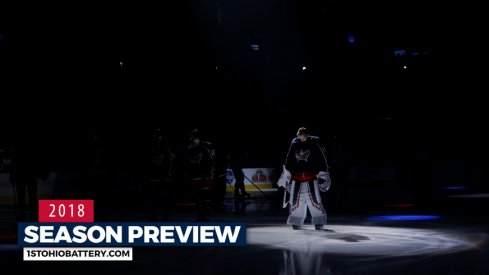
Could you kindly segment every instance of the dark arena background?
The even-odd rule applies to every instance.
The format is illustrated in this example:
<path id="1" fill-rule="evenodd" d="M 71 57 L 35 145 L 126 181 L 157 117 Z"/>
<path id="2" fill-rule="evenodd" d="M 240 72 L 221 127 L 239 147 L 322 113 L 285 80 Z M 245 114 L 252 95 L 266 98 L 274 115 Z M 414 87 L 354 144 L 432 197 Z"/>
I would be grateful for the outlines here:
<path id="1" fill-rule="evenodd" d="M 425 1 L 287 0 L 184 0 L 103 4 L 73 3 L 0 4 L 0 259 L 2 274 L 13 271 L 23 274 L 79 272 L 83 273 L 134 274 L 489 274 L 489 220 L 486 212 L 489 205 L 487 109 L 487 19 L 482 3 Z M 245 221 L 248 225 L 246 247 L 136 247 L 133 262 L 24 262 L 17 241 L 17 221 L 37 221 L 36 199 L 95 199 L 95 221 L 121 222 L 186 221 L 203 218 L 186 166 L 189 135 L 196 135 L 215 146 L 214 184 L 205 204 L 205 218 L 214 221 Z M 329 219 L 323 230 L 314 230 L 309 216 L 302 230 L 294 230 L 286 222 L 289 210 L 282 208 L 284 189 L 276 186 L 291 142 L 299 127 L 306 127 L 325 147 L 332 183 L 330 190 L 321 194 Z M 33 203 L 19 201 L 19 187 L 11 183 L 11 175 L 36 177 L 37 192 L 31 192 Z M 244 170 L 246 193 L 235 194 L 234 183 L 227 182 L 226 169 Z M 171 171 L 155 186 L 155 157 Z M 267 173 L 263 182 L 260 173 Z"/>

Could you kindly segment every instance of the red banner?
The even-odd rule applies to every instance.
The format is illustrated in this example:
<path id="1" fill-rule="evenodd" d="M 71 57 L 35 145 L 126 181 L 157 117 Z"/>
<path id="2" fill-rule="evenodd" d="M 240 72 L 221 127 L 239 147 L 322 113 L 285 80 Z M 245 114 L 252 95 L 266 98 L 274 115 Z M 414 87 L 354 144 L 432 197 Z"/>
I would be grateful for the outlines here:
<path id="1" fill-rule="evenodd" d="M 39 222 L 94 222 L 94 200 L 39 200 Z"/>

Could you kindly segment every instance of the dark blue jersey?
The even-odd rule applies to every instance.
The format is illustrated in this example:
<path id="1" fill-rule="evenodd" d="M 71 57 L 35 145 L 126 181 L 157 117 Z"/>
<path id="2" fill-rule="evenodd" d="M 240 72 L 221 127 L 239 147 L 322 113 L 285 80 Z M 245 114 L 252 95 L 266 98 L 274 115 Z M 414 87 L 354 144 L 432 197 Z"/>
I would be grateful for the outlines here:
<path id="1" fill-rule="evenodd" d="M 192 144 L 187 148 L 187 164 L 189 175 L 193 178 L 205 178 L 213 176 L 214 171 L 215 157 L 215 152 L 214 148 L 211 144 L 207 142 L 201 141 L 199 145 L 196 146 Z"/>
<path id="2" fill-rule="evenodd" d="M 320 171 L 328 171 L 327 162 L 324 151 L 320 145 L 318 137 L 313 136 L 309 136 L 305 142 L 301 142 L 299 138 L 294 138 L 291 143 L 286 159 L 285 168 L 293 174 L 296 173 L 312 173 L 316 174 Z"/>

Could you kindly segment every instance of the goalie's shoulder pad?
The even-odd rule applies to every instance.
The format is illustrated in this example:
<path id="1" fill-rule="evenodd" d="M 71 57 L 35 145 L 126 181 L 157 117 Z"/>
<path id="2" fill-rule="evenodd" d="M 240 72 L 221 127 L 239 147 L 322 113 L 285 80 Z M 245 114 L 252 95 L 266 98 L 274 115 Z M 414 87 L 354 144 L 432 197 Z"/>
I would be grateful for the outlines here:
<path id="1" fill-rule="evenodd" d="M 315 143 L 319 144 L 320 142 L 320 138 L 316 136 L 309 136 L 308 138 L 308 142 Z M 300 139 L 298 138 L 300 137 L 295 137 L 292 141 L 291 143 L 294 144 L 301 143 Z"/>
<path id="2" fill-rule="evenodd" d="M 315 143 L 320 143 L 320 138 L 317 136 L 309 136 L 308 142 L 309 141 Z"/>

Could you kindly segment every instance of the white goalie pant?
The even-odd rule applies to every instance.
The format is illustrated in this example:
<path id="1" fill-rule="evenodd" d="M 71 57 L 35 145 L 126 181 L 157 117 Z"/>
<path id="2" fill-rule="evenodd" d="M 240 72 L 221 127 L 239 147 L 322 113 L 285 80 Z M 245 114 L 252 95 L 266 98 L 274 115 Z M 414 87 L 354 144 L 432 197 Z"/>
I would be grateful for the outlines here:
<path id="1" fill-rule="evenodd" d="M 309 181 L 300 182 L 292 181 L 291 186 L 290 193 L 289 216 L 286 224 L 302 226 L 307 215 L 307 210 L 308 208 L 312 218 L 312 224 L 317 225 L 324 225 L 327 221 L 327 215 L 322 203 L 318 184 L 317 180 Z"/>

